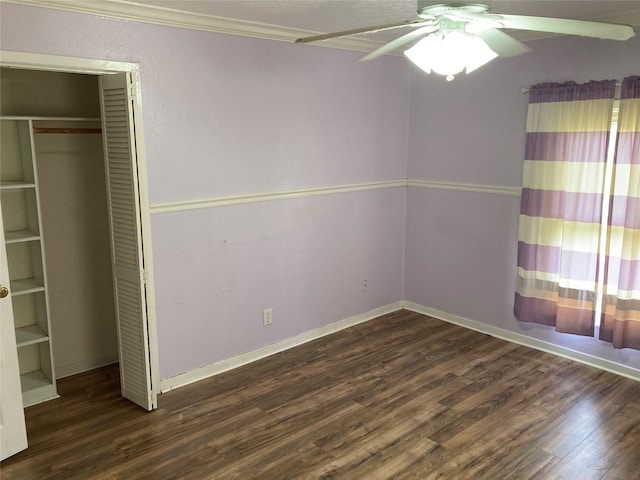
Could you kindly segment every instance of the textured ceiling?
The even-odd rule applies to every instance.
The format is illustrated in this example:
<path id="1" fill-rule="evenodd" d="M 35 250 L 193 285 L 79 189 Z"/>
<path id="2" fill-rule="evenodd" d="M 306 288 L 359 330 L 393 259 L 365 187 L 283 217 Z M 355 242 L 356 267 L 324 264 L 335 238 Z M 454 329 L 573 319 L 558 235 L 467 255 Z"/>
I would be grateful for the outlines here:
<path id="1" fill-rule="evenodd" d="M 338 31 L 372 25 L 377 25 L 416 18 L 417 0 L 133 0 L 129 3 L 137 3 L 165 9 L 172 9 L 207 15 L 230 18 L 323 33 Z M 515 14 L 603 21 L 626 24 L 636 26 L 640 25 L 640 1 L 600 1 L 580 0 L 566 1 L 544 0 L 506 0 L 480 1 L 470 3 L 481 3 L 489 6 L 493 13 Z M 384 40 L 398 36 L 397 33 L 381 32 L 376 34 L 369 34 L 364 36 L 374 40 Z M 524 40 L 537 37 L 527 32 L 520 32 L 519 37 Z M 442 1 L 423 1 L 424 4 L 443 3 L 462 3 Z"/>
<path id="2" fill-rule="evenodd" d="M 452 0 L 0 0 L 0 2 L 24 4 L 158 24 L 285 41 L 290 41 L 317 33 L 328 33 L 418 19 L 417 12 L 418 6 L 448 3 L 456 5 L 474 3 L 480 3 L 488 6 L 491 13 L 539 16 L 597 21 L 631 25 L 640 35 L 640 0 L 607 0 L 603 1 L 581 0 L 495 0 L 464 2 Z M 368 51 L 404 34 L 409 26 L 386 31 L 362 34 L 325 40 L 321 45 L 363 51 Z M 511 35 L 522 41 L 553 36 L 552 34 L 519 30 L 505 30 Z"/>

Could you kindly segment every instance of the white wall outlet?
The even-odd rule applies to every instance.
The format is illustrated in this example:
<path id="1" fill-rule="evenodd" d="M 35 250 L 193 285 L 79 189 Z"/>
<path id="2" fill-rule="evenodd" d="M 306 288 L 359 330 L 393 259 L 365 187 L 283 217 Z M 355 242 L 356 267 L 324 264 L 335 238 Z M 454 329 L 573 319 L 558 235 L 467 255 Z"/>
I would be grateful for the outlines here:
<path id="1" fill-rule="evenodd" d="M 273 321 L 273 315 L 272 308 L 268 308 L 263 310 L 263 325 L 266 326 L 271 325 Z"/>

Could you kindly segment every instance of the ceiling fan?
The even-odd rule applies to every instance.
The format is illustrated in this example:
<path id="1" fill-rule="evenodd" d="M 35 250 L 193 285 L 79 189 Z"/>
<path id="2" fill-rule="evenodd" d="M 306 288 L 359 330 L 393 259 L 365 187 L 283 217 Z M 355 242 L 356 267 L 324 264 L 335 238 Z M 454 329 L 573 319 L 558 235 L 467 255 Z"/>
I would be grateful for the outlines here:
<path id="1" fill-rule="evenodd" d="M 481 4 L 462 4 L 458 3 L 429 5 L 430 2 L 419 2 L 417 13 L 420 19 L 311 36 L 297 39 L 296 43 L 308 43 L 346 36 L 409 27 L 413 30 L 383 45 L 360 59 L 370 60 L 391 52 L 405 45 L 414 44 L 403 53 L 419 67 L 428 73 L 432 71 L 446 76 L 451 81 L 454 75 L 464 71 L 469 73 L 497 57 L 512 57 L 528 52 L 529 47 L 501 30 L 505 29 L 524 30 L 574 35 L 614 40 L 627 40 L 635 35 L 632 26 L 570 19 L 490 13 L 488 6 Z"/>

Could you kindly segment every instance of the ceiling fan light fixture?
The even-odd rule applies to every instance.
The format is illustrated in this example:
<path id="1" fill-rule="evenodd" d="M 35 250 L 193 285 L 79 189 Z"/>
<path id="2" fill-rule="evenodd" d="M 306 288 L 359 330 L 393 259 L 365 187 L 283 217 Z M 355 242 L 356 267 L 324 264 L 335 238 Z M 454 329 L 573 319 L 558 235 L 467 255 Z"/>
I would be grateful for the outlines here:
<path id="1" fill-rule="evenodd" d="M 455 75 L 463 71 L 470 73 L 498 56 L 481 38 L 460 30 L 451 30 L 447 31 L 434 33 L 424 38 L 403 53 L 413 62 L 413 63 L 427 73 L 434 72 L 446 76 L 449 80 Z"/>

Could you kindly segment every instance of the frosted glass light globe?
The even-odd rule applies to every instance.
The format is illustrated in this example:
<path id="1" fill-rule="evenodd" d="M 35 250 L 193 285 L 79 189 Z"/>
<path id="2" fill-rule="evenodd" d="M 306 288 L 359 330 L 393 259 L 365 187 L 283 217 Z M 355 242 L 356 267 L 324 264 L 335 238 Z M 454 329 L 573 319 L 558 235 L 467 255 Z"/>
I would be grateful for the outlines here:
<path id="1" fill-rule="evenodd" d="M 446 76 L 458 74 L 464 70 L 469 73 L 492 60 L 498 56 L 482 39 L 461 30 L 451 30 L 428 35 L 403 53 L 420 68 L 428 73 L 434 72 Z"/>

